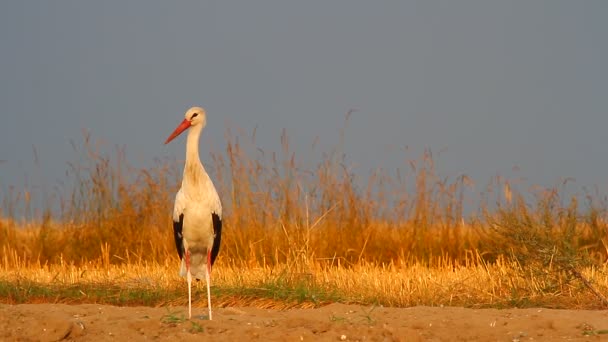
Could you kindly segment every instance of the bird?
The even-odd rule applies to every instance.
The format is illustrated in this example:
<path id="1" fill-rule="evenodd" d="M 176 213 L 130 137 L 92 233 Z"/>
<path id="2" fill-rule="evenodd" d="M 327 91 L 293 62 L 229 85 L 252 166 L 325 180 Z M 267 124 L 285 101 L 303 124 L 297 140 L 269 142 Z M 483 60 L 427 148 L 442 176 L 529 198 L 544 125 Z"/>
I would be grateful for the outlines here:
<path id="1" fill-rule="evenodd" d="M 207 285 L 207 293 L 209 320 L 212 320 L 210 281 L 211 268 L 217 258 L 220 248 L 222 228 L 222 207 L 220 199 L 215 187 L 199 158 L 199 139 L 206 124 L 206 111 L 200 107 L 193 107 L 186 111 L 184 120 L 178 125 L 165 142 L 165 146 L 183 132 L 189 129 L 186 141 L 186 154 L 181 187 L 176 194 L 172 218 L 175 243 L 181 263 L 179 275 L 186 278 L 188 286 L 188 308 L 189 320 L 192 316 L 192 278 L 199 280 L 204 277 Z"/>

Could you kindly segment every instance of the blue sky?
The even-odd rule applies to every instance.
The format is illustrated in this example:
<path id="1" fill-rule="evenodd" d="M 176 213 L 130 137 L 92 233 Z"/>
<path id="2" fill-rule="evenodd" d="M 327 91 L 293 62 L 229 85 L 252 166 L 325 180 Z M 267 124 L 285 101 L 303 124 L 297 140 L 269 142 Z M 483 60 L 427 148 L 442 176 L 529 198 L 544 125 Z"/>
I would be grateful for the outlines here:
<path id="1" fill-rule="evenodd" d="M 304 156 L 317 136 L 321 151 L 336 145 L 346 111 L 355 109 L 346 132 L 345 151 L 356 172 L 365 176 L 370 169 L 408 169 L 404 161 L 419 156 L 426 147 L 440 153 L 438 171 L 447 178 L 467 173 L 479 186 L 479 190 L 496 175 L 525 177 L 530 184 L 552 185 L 566 177 L 575 177 L 577 187 L 597 185 L 601 190 L 608 190 L 607 128 L 608 124 L 608 1 L 361 1 L 22 1 L 0 2 L 0 110 L 3 123 L 0 127 L 0 187 L 23 186 L 28 176 L 50 185 L 62 178 L 68 162 L 75 159 L 69 140 L 81 141 L 83 128 L 95 138 L 125 146 L 133 164 L 146 165 L 156 157 L 183 156 L 183 139 L 164 147 L 163 142 L 191 105 L 202 105 L 208 110 L 208 125 L 202 141 L 203 160 L 208 159 L 209 145 L 218 150 L 225 148 L 224 132 L 229 125 L 251 131 L 256 126 L 259 145 L 268 150 L 279 150 L 281 129 L 286 128 L 293 148 Z M 33 171 L 33 146 L 38 150 L 40 171 Z"/>

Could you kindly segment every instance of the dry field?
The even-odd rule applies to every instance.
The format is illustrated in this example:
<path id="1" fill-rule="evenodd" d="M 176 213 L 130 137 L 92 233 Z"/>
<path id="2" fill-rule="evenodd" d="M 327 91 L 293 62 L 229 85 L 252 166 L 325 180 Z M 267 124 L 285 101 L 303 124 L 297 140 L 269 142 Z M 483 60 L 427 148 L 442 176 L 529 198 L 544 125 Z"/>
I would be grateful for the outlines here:
<path id="1" fill-rule="evenodd" d="M 215 311 L 214 321 L 207 321 L 204 284 L 200 284 L 194 292 L 195 306 L 193 320 L 187 320 L 186 283 L 176 275 L 176 258 L 164 264 L 112 265 L 92 264 L 80 267 L 65 265 L 56 265 L 4 268 L 0 291 L 6 303 L 0 305 L 0 340 L 76 340 L 89 341 L 133 339 L 188 340 L 242 340 L 257 339 L 286 341 L 301 340 L 394 340 L 485 340 L 541 340 L 598 338 L 608 333 L 608 314 L 595 296 L 582 286 L 575 284 L 565 285 L 556 293 L 546 293 L 541 283 L 531 284 L 526 280 L 512 275 L 518 273 L 503 264 L 454 268 L 413 265 L 408 267 L 361 265 L 351 267 L 311 268 L 305 273 L 293 273 L 286 267 L 251 268 L 222 265 L 215 268 L 212 293 Z M 608 289 L 608 279 L 603 272 L 586 272 L 584 276 L 605 294 Z"/>
<path id="2" fill-rule="evenodd" d="M 416 160 L 406 160 L 402 170 L 375 170 L 364 180 L 351 171 L 339 147 L 319 155 L 320 164 L 310 170 L 303 167 L 289 147 L 288 136 L 281 135 L 283 150 L 265 154 L 255 145 L 255 135 L 227 133 L 226 150 L 212 153 L 206 164 L 225 205 L 223 245 L 212 275 L 212 298 L 218 314 L 212 322 L 205 319 L 203 283 L 194 292 L 197 316 L 191 321 L 184 318 L 187 299 L 185 281 L 177 276 L 178 260 L 173 244 L 170 217 L 171 201 L 180 181 L 179 161 L 163 160 L 144 170 L 130 167 L 123 148 L 111 152 L 85 135 L 84 144 L 74 144 L 77 160 L 69 164 L 65 182 L 41 202 L 48 206 L 40 212 L 32 204 L 39 195 L 33 188 L 13 189 L 3 197 L 0 225 L 0 340 L 117 340 L 132 339 L 193 340 L 209 339 L 334 340 L 538 340 L 598 338 L 607 335 L 608 276 L 606 265 L 608 248 L 607 207 L 601 196 L 588 195 L 581 206 L 579 197 L 563 198 L 562 188 L 521 190 L 519 182 L 497 178 L 472 200 L 470 195 L 480 191 L 465 174 L 452 179 L 439 176 L 429 150 Z M 479 209 L 465 216 L 467 203 L 479 203 Z"/>

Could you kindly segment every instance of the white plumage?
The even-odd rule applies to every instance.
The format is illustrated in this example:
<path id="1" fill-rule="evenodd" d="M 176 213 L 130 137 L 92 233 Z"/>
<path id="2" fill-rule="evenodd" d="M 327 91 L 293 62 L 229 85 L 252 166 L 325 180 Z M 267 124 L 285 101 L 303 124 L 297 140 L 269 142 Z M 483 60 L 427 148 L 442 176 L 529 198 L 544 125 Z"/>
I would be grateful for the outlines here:
<path id="1" fill-rule="evenodd" d="M 206 124 L 206 114 L 203 108 L 194 107 L 185 112 L 185 118 L 164 143 L 167 144 L 186 129 L 190 129 L 187 136 L 186 149 L 186 157 L 183 176 L 182 185 L 176 195 L 173 216 L 173 224 L 176 247 L 181 260 L 180 274 L 188 279 L 189 315 L 191 319 L 191 287 L 192 277 L 199 279 L 205 278 L 207 287 L 209 319 L 212 319 L 210 288 L 210 276 L 211 268 L 218 254 L 221 240 L 222 216 L 222 208 L 220 200 L 212 181 L 206 172 L 199 158 L 198 146 L 201 133 Z"/>

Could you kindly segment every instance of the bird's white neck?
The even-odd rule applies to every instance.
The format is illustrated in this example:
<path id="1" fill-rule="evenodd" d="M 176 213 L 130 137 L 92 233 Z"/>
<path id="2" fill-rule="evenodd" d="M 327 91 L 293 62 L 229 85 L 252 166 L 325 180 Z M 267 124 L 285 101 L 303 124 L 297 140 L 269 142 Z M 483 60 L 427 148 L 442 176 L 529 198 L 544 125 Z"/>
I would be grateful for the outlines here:
<path id="1" fill-rule="evenodd" d="M 199 153 L 199 140 L 203 127 L 200 125 L 196 126 L 192 126 L 188 132 L 186 146 L 186 157 L 184 171 L 183 183 L 187 183 L 189 188 L 193 190 L 200 188 L 201 182 L 205 182 L 208 177 L 200 160 Z"/>

